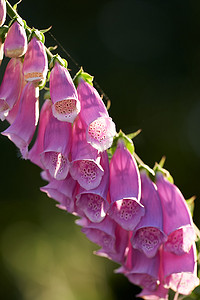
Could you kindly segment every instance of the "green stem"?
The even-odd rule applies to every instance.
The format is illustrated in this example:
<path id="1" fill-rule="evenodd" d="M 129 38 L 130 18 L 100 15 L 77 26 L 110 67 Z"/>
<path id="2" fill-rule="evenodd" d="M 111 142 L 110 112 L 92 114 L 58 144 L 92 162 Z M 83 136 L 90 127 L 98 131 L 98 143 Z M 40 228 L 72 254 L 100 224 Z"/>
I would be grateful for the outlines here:
<path id="1" fill-rule="evenodd" d="M 23 20 L 20 16 L 16 11 L 17 10 L 14 10 L 10 3 L 6 0 L 6 4 L 7 12 L 8 16 L 12 19 L 16 18 L 16 20 L 17 20 L 19 24 L 23 26 Z M 54 55 L 49 51 L 49 49 L 45 47 L 46 52 L 49 59 L 50 60 L 52 59 Z M 31 29 L 27 26 L 26 30 L 31 34 Z M 38 34 L 38 37 L 36 32 L 35 34 L 40 40 L 40 36 Z"/>

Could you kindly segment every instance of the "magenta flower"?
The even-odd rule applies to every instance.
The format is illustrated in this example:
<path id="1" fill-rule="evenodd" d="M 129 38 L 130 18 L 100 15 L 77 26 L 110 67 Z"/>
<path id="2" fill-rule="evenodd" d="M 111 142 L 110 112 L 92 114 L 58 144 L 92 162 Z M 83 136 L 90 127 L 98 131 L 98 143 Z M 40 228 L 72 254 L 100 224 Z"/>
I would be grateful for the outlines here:
<path id="1" fill-rule="evenodd" d="M 18 113 L 20 105 L 20 101 L 23 90 L 26 84 L 26 81 L 25 83 L 24 79 L 23 77 L 21 88 L 20 93 L 17 100 L 14 105 L 9 111 L 7 117 L 6 115 L 6 119 L 11 125 L 14 122 Z"/>
<path id="2" fill-rule="evenodd" d="M 69 162 L 68 158 L 71 147 L 71 124 L 57 120 L 53 115 L 51 111 L 48 117 L 48 121 L 45 128 L 45 132 L 40 135 L 44 135 L 43 146 L 43 151 L 41 154 L 41 161 L 45 169 L 47 169 L 52 177 L 58 180 L 64 180 L 67 176 L 69 169 Z"/>
<path id="3" fill-rule="evenodd" d="M 4 26 L 3 25 L 6 19 L 6 1 L 4 0 L 0 0 L 0 26 Z"/>
<path id="4" fill-rule="evenodd" d="M 33 163 L 37 165 L 41 168 L 43 168 L 43 164 L 42 164 L 40 155 L 43 151 L 44 150 L 43 147 L 45 131 L 48 124 L 49 120 L 51 114 L 52 104 L 51 100 L 47 99 L 44 103 L 42 107 L 40 112 L 39 125 L 37 137 L 35 142 L 28 154 L 28 159 Z"/>
<path id="5" fill-rule="evenodd" d="M 101 159 L 100 163 L 104 170 L 104 175 L 103 173 L 102 179 L 99 185 L 95 188 L 90 190 L 80 189 L 80 190 L 77 196 L 77 201 L 76 203 L 78 207 L 82 210 L 88 219 L 92 222 L 101 222 L 105 217 L 109 207 L 109 202 L 108 204 L 107 198 L 109 179 L 109 165 L 108 156 L 106 152 L 102 152 Z"/>
<path id="6" fill-rule="evenodd" d="M 94 87 L 87 83 L 83 80 L 80 80 L 77 91 L 78 91 L 78 96 L 81 103 L 81 116 L 87 126 L 86 131 L 86 136 L 87 142 L 91 144 L 93 147 L 99 151 L 103 151 L 109 148 L 112 144 L 113 138 L 116 134 L 115 124 L 109 116 L 105 106 L 100 96 Z"/>
<path id="7" fill-rule="evenodd" d="M 141 202 L 145 208 L 145 215 L 141 219 L 134 231 L 131 241 L 133 248 L 143 251 L 147 257 L 151 257 L 155 256 L 161 244 L 165 242 L 167 238 L 163 231 L 163 222 L 162 209 L 160 201 L 155 184 L 148 178 L 146 171 L 142 171 L 140 175 L 141 175 L 142 190 L 141 198 Z"/>
<path id="8" fill-rule="evenodd" d="M 5 41 L 4 46 L 4 50 L 5 56 L 10 57 L 15 57 L 15 58 L 23 56 L 26 53 L 27 49 L 27 38 L 26 33 L 24 27 L 20 25 L 16 20 L 11 26 L 8 31 Z"/>
<path id="9" fill-rule="evenodd" d="M 116 270 L 116 273 L 123 273 L 129 280 L 131 282 L 142 287 L 147 289 L 152 292 L 156 290 L 158 286 L 159 282 L 159 266 L 160 262 L 159 253 L 156 254 L 153 258 L 149 258 L 143 253 L 142 252 L 132 248 L 132 246 L 129 241 L 128 251 L 127 258 L 126 256 L 126 261 L 123 265 L 123 266 Z"/>
<path id="10" fill-rule="evenodd" d="M 72 179 L 70 175 L 69 175 L 63 180 L 59 180 L 53 179 L 45 186 L 39 189 L 42 191 L 47 193 L 48 197 L 52 198 L 59 202 L 60 204 L 56 205 L 61 209 L 62 209 L 66 210 L 71 213 L 75 212 L 74 211 L 74 193 L 76 186 L 76 182 Z"/>
<path id="11" fill-rule="evenodd" d="M 118 142 L 117 148 L 110 162 L 110 186 L 109 190 L 110 194 L 111 206 L 109 212 L 110 217 L 114 219 L 120 226 L 127 230 L 134 230 L 141 218 L 145 214 L 144 206 L 140 203 L 141 191 L 141 184 L 139 171 L 135 160 L 128 150 L 125 148 L 124 143 L 121 138 Z"/>
<path id="12" fill-rule="evenodd" d="M 42 81 L 47 78 L 46 77 L 48 69 L 48 62 L 44 44 L 35 37 L 33 37 L 30 42 L 29 42 L 27 51 L 24 58 L 23 68 L 23 72 L 25 80 L 27 81 L 38 82 Z"/>
<path id="13" fill-rule="evenodd" d="M 52 108 L 53 114 L 58 120 L 73 123 L 76 117 L 80 111 L 80 102 L 78 98 L 77 92 L 72 79 L 67 69 L 63 66 L 62 66 L 57 62 L 56 62 L 54 67 L 51 72 L 50 77 L 50 93 L 53 104 Z"/>
<path id="14" fill-rule="evenodd" d="M 6 68 L 4 75 L 3 80 L 0 87 L 0 117 L 2 121 L 6 118 L 9 112 L 13 107 L 17 101 L 20 95 L 24 80 L 23 81 L 22 67 L 22 63 L 21 59 L 12 58 L 9 62 Z"/>
<path id="15" fill-rule="evenodd" d="M 72 137 L 73 135 L 72 143 L 71 158 L 72 160 L 70 169 L 70 173 L 73 178 L 78 181 L 78 182 L 84 189 L 89 190 L 96 188 L 101 182 L 104 171 L 100 163 L 101 157 L 97 150 L 92 147 L 87 143 L 85 133 L 85 125 L 82 120 L 79 116 L 74 123 Z"/>
<path id="16" fill-rule="evenodd" d="M 169 289 L 164 287 L 162 284 L 159 284 L 156 290 L 155 291 L 151 291 L 145 288 L 142 290 L 143 291 L 136 296 L 147 300 L 168 300 L 168 295 Z"/>
<path id="17" fill-rule="evenodd" d="M 28 159 L 28 146 L 31 141 L 35 131 L 37 124 L 39 116 L 39 104 L 38 100 L 39 96 L 39 88 L 35 88 L 35 86 L 31 83 L 27 83 L 23 90 L 21 97 L 20 102 L 19 110 L 15 120 L 2 134 L 6 136 L 19 148 L 22 155 L 24 159 Z"/>
<path id="18" fill-rule="evenodd" d="M 182 255 L 186 252 L 189 252 L 191 246 L 196 237 L 193 226 L 192 218 L 185 200 L 179 189 L 175 185 L 171 183 L 159 172 L 156 176 L 156 183 L 159 196 L 161 201 L 163 213 L 163 228 L 164 232 L 168 235 L 168 239 L 164 246 L 165 250 L 172 252 L 178 255 Z"/>
<path id="19" fill-rule="evenodd" d="M 94 252 L 94 254 L 99 255 L 97 256 L 105 257 L 114 261 L 121 264 L 124 264 L 125 262 L 126 257 L 127 253 L 127 247 L 129 239 L 129 232 L 121 227 L 120 225 L 116 223 L 114 235 L 113 240 L 114 238 L 114 242 L 112 245 L 113 247 L 106 249 L 108 248 L 103 247 L 100 249 Z M 113 223 L 115 223 L 114 220 Z"/>
<path id="20" fill-rule="evenodd" d="M 165 280 L 165 287 L 170 288 L 179 293 L 185 295 L 189 295 L 195 287 L 199 285 L 199 279 L 197 276 L 197 264 L 196 247 L 194 242 L 191 247 L 189 252 L 181 255 L 177 255 L 173 253 L 163 250 L 162 252 L 163 272 L 163 276 Z"/>
<path id="21" fill-rule="evenodd" d="M 112 253 L 115 246 L 115 234 L 116 224 L 113 220 L 108 217 L 110 216 L 106 216 L 102 221 L 98 223 L 94 223 L 83 217 L 82 219 L 76 221 L 76 225 L 77 224 L 83 227 L 82 232 L 86 234 L 87 238 L 94 243 L 95 243 L 102 247 L 102 252 L 110 253 L 111 252 Z"/>

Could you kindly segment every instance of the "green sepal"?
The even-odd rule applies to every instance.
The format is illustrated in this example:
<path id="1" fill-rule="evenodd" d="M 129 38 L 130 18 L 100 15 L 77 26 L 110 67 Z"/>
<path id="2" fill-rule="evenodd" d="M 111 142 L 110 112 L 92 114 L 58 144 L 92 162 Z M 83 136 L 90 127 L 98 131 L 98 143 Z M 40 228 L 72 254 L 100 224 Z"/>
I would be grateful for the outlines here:
<path id="1" fill-rule="evenodd" d="M 51 30 L 52 26 L 50 26 L 50 27 L 46 29 L 40 30 L 40 32 L 44 34 L 45 33 Z"/>
<path id="2" fill-rule="evenodd" d="M 168 171 L 162 167 L 162 166 L 157 163 L 155 163 L 155 165 L 153 169 L 155 172 L 155 173 L 160 172 L 162 173 L 169 182 L 173 184 L 174 182 L 173 178 L 169 172 L 170 171 Z"/>
<path id="3" fill-rule="evenodd" d="M 132 140 L 120 130 L 118 134 L 113 138 L 113 142 L 111 148 L 109 150 L 111 151 L 109 151 L 111 155 L 113 155 L 117 147 L 117 145 L 119 141 L 119 140 L 123 140 L 125 146 L 129 151 L 132 155 L 134 151 L 134 146 Z"/>
<path id="4" fill-rule="evenodd" d="M 48 47 L 49 52 L 50 51 L 53 51 L 57 49 L 59 47 L 56 45 L 54 46 L 52 46 Z"/>
<path id="5" fill-rule="evenodd" d="M 13 8 L 16 12 L 17 10 L 18 3 L 19 5 L 22 1 L 23 0 L 19 0 L 16 4 L 13 5 Z"/>
<path id="6" fill-rule="evenodd" d="M 44 44 L 45 40 L 44 34 L 37 29 L 33 28 L 29 30 L 31 30 L 31 32 L 28 38 L 28 41 L 30 41 L 34 36 Z"/>
<path id="7" fill-rule="evenodd" d="M 137 158 L 135 156 L 134 154 L 134 156 L 136 159 L 136 160 L 139 164 L 139 169 L 140 171 L 145 170 L 147 173 L 150 179 L 154 182 L 155 180 L 155 173 L 153 169 L 152 169 L 147 165 L 143 163 L 138 162 Z"/>
<path id="8" fill-rule="evenodd" d="M 1 27 L 0 28 L 0 37 L 3 44 L 4 42 L 6 37 L 9 27 L 5 25 Z"/>
<path id="9" fill-rule="evenodd" d="M 78 71 L 73 79 L 74 84 L 77 89 L 78 85 L 79 82 L 81 78 L 82 79 L 88 83 L 93 86 L 93 80 L 94 76 L 92 76 L 89 74 L 83 71 L 83 70 L 82 66 L 79 71 Z"/>
<path id="10" fill-rule="evenodd" d="M 135 132 L 128 134 L 127 135 L 128 138 L 132 140 L 134 138 L 141 133 L 142 129 L 140 129 Z"/>
<path id="11" fill-rule="evenodd" d="M 196 196 L 192 196 L 192 197 L 186 200 L 186 202 L 190 211 L 190 212 L 193 218 L 194 209 L 194 205 L 195 206 L 194 202 L 196 198 Z"/>
<path id="12" fill-rule="evenodd" d="M 46 100 L 47 99 L 51 99 L 50 95 L 50 91 L 49 90 L 45 92 L 44 95 L 44 99 Z"/>
<path id="13" fill-rule="evenodd" d="M 68 64 L 66 60 L 62 58 L 57 54 L 53 56 L 49 64 L 50 69 L 52 69 L 54 66 L 56 62 L 57 62 L 66 68 L 67 68 L 67 64 Z"/>

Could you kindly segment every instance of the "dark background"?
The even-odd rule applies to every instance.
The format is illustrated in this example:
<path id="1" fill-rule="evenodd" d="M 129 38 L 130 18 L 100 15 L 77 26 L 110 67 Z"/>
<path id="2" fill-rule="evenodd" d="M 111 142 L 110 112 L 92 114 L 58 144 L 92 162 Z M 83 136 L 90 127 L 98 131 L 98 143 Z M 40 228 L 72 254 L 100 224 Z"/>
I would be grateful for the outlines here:
<path id="1" fill-rule="evenodd" d="M 121 129 L 127 134 L 142 128 L 142 132 L 134 141 L 137 153 L 150 168 L 165 154 L 167 158 L 165 166 L 171 173 L 186 199 L 196 194 L 195 222 L 200 227 L 200 181 L 199 177 L 200 157 L 200 22 L 200 1 L 154 1 L 150 0 L 110 1 L 65 1 L 37 0 L 31 1 L 23 0 L 18 9 L 19 14 L 25 19 L 30 27 L 45 29 L 52 25 L 52 33 L 62 45 L 85 71 L 91 74 L 111 100 L 110 114 L 117 126 L 117 130 Z M 39 188 L 45 184 L 40 177 L 40 169 L 28 162 L 20 159 L 17 149 L 7 138 L 0 136 L 1 173 L 0 222 L 0 299 L 9 300 L 108 300 L 135 299 L 135 294 L 139 291 L 122 276 L 113 272 L 118 266 L 108 260 L 93 256 L 92 251 L 98 247 L 88 241 L 74 222 L 75 218 L 56 208 L 55 202 L 40 192 Z M 59 47 L 58 53 L 68 60 L 72 76 L 79 70 Z M 45 34 L 47 47 L 56 44 L 49 34 Z M 9 125 L 1 122 L 0 128 L 1 132 Z M 2 78 L 3 66 L 0 71 Z"/>

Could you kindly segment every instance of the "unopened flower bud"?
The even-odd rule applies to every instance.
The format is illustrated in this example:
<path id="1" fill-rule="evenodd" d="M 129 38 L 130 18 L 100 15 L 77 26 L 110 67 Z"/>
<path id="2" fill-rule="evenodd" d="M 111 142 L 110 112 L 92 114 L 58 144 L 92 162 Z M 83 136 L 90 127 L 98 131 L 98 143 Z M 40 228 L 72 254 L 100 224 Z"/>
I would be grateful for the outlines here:
<path id="1" fill-rule="evenodd" d="M 26 52 L 27 50 L 27 40 L 26 33 L 24 27 L 20 25 L 17 21 L 15 21 L 10 28 L 6 37 L 4 45 L 4 50 L 5 56 L 10 57 L 19 57 L 23 56 Z"/>

